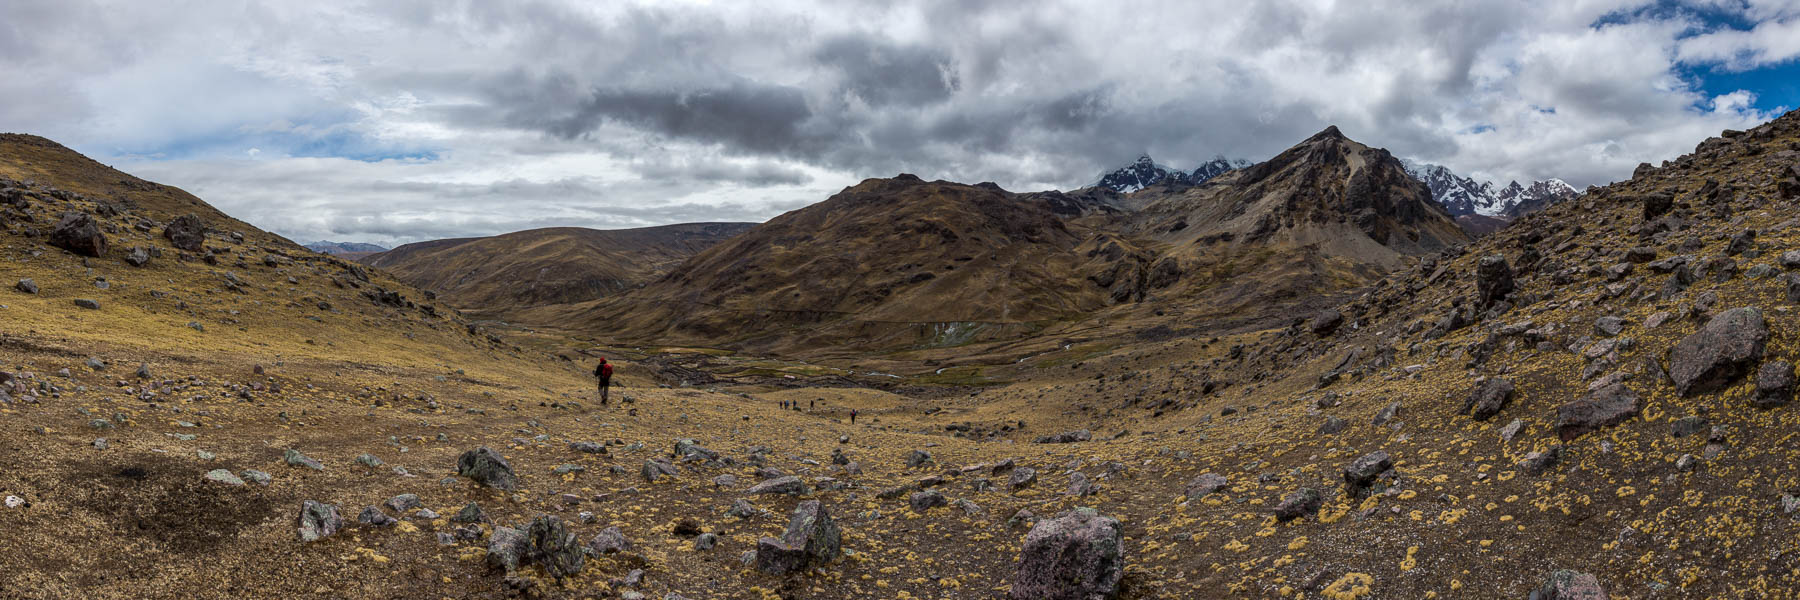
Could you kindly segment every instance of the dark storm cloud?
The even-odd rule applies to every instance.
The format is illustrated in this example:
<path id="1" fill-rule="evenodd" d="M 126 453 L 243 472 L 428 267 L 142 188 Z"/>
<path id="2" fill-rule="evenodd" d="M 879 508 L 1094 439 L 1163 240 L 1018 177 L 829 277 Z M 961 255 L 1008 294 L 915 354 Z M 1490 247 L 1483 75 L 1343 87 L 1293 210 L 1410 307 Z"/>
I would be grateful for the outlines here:
<path id="1" fill-rule="evenodd" d="M 814 53 L 814 57 L 820 64 L 840 71 L 843 90 L 872 107 L 925 105 L 947 100 L 959 85 L 952 58 L 944 50 L 918 45 L 897 44 L 878 37 L 845 35 L 826 40 Z"/>

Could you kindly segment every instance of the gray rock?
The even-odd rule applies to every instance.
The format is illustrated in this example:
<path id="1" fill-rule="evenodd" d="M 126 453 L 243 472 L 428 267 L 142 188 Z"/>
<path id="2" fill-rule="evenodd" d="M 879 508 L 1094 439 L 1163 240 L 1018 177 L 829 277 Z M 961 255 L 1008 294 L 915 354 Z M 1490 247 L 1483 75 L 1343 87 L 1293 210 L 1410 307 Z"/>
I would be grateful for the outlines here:
<path id="1" fill-rule="evenodd" d="M 1560 460 L 1562 453 L 1562 445 L 1553 445 L 1541 451 L 1533 451 L 1528 454 L 1517 464 L 1526 474 L 1533 476 L 1540 475 L 1557 464 Z"/>
<path id="2" fill-rule="evenodd" d="M 1206 473 L 1196 477 L 1185 486 L 1185 494 L 1188 499 L 1193 500 L 1201 498 L 1224 489 L 1228 484 L 1228 480 L 1223 476 L 1213 473 Z"/>
<path id="3" fill-rule="evenodd" d="M 15 284 L 15 289 L 23 293 L 30 294 L 38 294 L 39 288 L 33 279 L 27 278 L 22 278 Z"/>
<path id="4" fill-rule="evenodd" d="M 1379 411 L 1377 413 L 1372 420 L 1371 423 L 1376 426 L 1384 425 L 1396 418 L 1399 414 L 1401 410 L 1401 404 L 1398 400 L 1389 404 Z"/>
<path id="5" fill-rule="evenodd" d="M 810 491 L 805 483 L 797 476 L 788 475 L 774 478 L 759 483 L 748 489 L 747 493 L 754 495 L 769 494 L 782 494 L 796 496 L 805 495 Z"/>
<path id="6" fill-rule="evenodd" d="M 269 485 L 272 481 L 272 476 L 268 473 L 262 471 L 251 469 L 247 469 L 240 472 L 239 475 L 245 481 L 262 485 Z"/>
<path id="7" fill-rule="evenodd" d="M 581 545 L 562 519 L 553 515 L 540 515 L 534 519 L 528 529 L 527 534 L 530 541 L 529 560 L 542 567 L 546 573 L 559 580 L 578 574 L 584 566 L 585 556 Z"/>
<path id="8" fill-rule="evenodd" d="M 471 502 L 464 506 L 451 520 L 454 522 L 465 523 L 480 523 L 488 520 L 483 510 L 475 502 Z"/>
<path id="9" fill-rule="evenodd" d="M 1596 319 L 1594 325 L 1594 330 L 1596 334 L 1606 337 L 1615 337 L 1622 333 L 1625 323 L 1624 319 L 1614 316 L 1606 316 Z"/>
<path id="10" fill-rule="evenodd" d="M 569 448 L 579 452 L 593 454 L 608 454 L 604 445 L 593 442 L 588 442 L 578 441 L 569 443 Z"/>
<path id="11" fill-rule="evenodd" d="M 1037 480 L 1037 474 L 1036 470 L 1030 467 L 1019 466 L 1013 469 L 1008 479 L 1007 486 L 1010 491 L 1018 491 L 1033 486 Z"/>
<path id="12" fill-rule="evenodd" d="M 1515 419 L 1506 426 L 1501 429 L 1500 434 L 1503 442 L 1511 442 L 1522 431 L 1524 424 L 1521 419 Z"/>
<path id="13" fill-rule="evenodd" d="M 354 459 L 357 463 L 371 468 L 382 467 L 385 463 L 381 459 L 373 455 L 364 453 L 366 454 L 360 454 Z"/>
<path id="14" fill-rule="evenodd" d="M 1794 366 L 1790 362 L 1783 360 L 1772 360 L 1764 363 L 1758 371 L 1756 379 L 1756 393 L 1752 404 L 1759 408 L 1771 408 L 1787 404 L 1793 399 L 1796 380 Z"/>
<path id="15" fill-rule="evenodd" d="M 766 573 L 778 575 L 797 572 L 835 560 L 841 553 L 841 531 L 818 500 L 807 500 L 799 504 L 780 539 L 764 537 L 759 540 L 754 559 L 756 568 Z"/>
<path id="16" fill-rule="evenodd" d="M 240 486 L 245 485 L 245 481 L 226 469 L 215 469 L 206 473 L 204 477 L 207 480 L 233 486 Z"/>
<path id="17" fill-rule="evenodd" d="M 717 534 L 708 532 L 709 533 L 703 533 L 696 537 L 693 543 L 694 549 L 698 551 L 708 551 L 714 549 L 721 539 Z"/>
<path id="18" fill-rule="evenodd" d="M 487 561 L 490 568 L 503 570 L 509 573 L 518 569 L 528 559 L 530 548 L 530 540 L 525 532 L 510 527 L 496 526 L 489 539 Z"/>
<path id="19" fill-rule="evenodd" d="M 748 519 L 762 514 L 763 512 L 747 501 L 742 499 L 734 500 L 732 507 L 727 511 L 727 515 L 741 519 Z"/>
<path id="20" fill-rule="evenodd" d="M 633 545 L 627 540 L 618 527 L 614 526 L 601 530 L 586 546 L 595 553 L 600 555 L 630 551 Z"/>
<path id="21" fill-rule="evenodd" d="M 1274 508 L 1274 513 L 1278 520 L 1283 522 L 1292 520 L 1299 517 L 1316 514 L 1322 504 L 1322 498 L 1319 492 L 1311 488 L 1302 488 L 1291 493 L 1280 503 Z"/>
<path id="22" fill-rule="evenodd" d="M 1582 398 L 1567 403 L 1559 407 L 1556 427 L 1559 437 L 1566 442 L 1592 431 L 1619 424 L 1639 413 L 1639 398 L 1636 393 L 1622 384 L 1615 383 L 1592 391 Z"/>
<path id="23" fill-rule="evenodd" d="M 1678 471 L 1685 472 L 1690 472 L 1696 469 L 1698 465 L 1698 460 L 1693 454 L 1683 454 L 1676 460 L 1675 465 Z"/>
<path id="24" fill-rule="evenodd" d="M 357 521 L 365 525 L 376 527 L 387 527 L 396 525 L 398 520 L 388 515 L 377 506 L 371 505 L 366 507 L 362 511 L 357 517 Z"/>
<path id="25" fill-rule="evenodd" d="M 289 466 L 304 467 L 322 471 L 325 469 L 320 462 L 305 455 L 296 449 L 289 449 L 284 451 L 284 460 Z"/>
<path id="26" fill-rule="evenodd" d="M 907 456 L 905 465 L 909 468 L 916 468 L 924 465 L 933 462 L 933 457 L 929 452 L 922 450 L 912 450 Z"/>
<path id="27" fill-rule="evenodd" d="M 399 514 L 403 514 L 411 510 L 423 506 L 421 499 L 418 495 L 409 493 L 395 496 L 387 500 L 384 504 L 387 508 Z"/>
<path id="28" fill-rule="evenodd" d="M 82 256 L 97 257 L 105 255 L 108 249 L 108 243 L 93 216 L 83 212 L 69 212 L 64 214 L 51 231 L 48 242 L 52 245 Z"/>
<path id="29" fill-rule="evenodd" d="M 339 514 L 337 505 L 320 503 L 310 500 L 304 500 L 298 519 L 298 537 L 303 542 L 312 542 L 329 537 L 339 531 L 344 525 L 343 520 Z"/>
<path id="30" fill-rule="evenodd" d="M 1342 324 L 1344 317 L 1339 311 L 1332 309 L 1325 309 L 1314 316 L 1309 325 L 1310 332 L 1319 336 L 1326 336 L 1333 332 Z"/>
<path id="31" fill-rule="evenodd" d="M 463 453 L 458 460 L 458 475 L 469 478 L 484 486 L 509 491 L 517 489 L 518 479 L 509 463 L 497 452 L 484 446 Z"/>
<path id="32" fill-rule="evenodd" d="M 1671 423 L 1671 432 L 1672 436 L 1678 438 L 1698 434 L 1707 430 L 1708 421 L 1704 417 L 1696 416 L 1688 416 L 1676 420 Z"/>
<path id="33" fill-rule="evenodd" d="M 1384 451 L 1378 450 L 1358 458 L 1343 470 L 1343 478 L 1348 486 L 1354 489 L 1367 487 L 1374 482 L 1380 474 L 1392 468 L 1393 462 L 1389 454 Z"/>
<path id="34" fill-rule="evenodd" d="M 1490 255 L 1481 258 L 1478 263 L 1476 272 L 1477 300 L 1477 311 L 1485 311 L 1497 302 L 1511 294 L 1514 289 L 1513 272 L 1503 255 Z"/>
<path id="35" fill-rule="evenodd" d="M 1607 600 L 1609 597 L 1594 575 L 1567 570 L 1557 570 L 1541 586 L 1530 594 L 1529 600 Z"/>
<path id="36" fill-rule="evenodd" d="M 176 248 L 190 252 L 199 252 L 202 248 L 205 238 L 206 227 L 199 217 L 191 214 L 179 216 L 165 225 L 163 234 Z"/>
<path id="37" fill-rule="evenodd" d="M 1752 366 L 1762 358 L 1769 333 L 1761 310 L 1753 306 L 1725 311 L 1714 317 L 1698 331 L 1677 343 L 1671 351 L 1669 373 L 1678 393 L 1683 396 L 1714 391 L 1722 388 L 1749 371 Z"/>
<path id="38" fill-rule="evenodd" d="M 924 513 L 933 508 L 948 505 L 947 499 L 938 490 L 928 490 L 926 491 L 916 492 L 909 497 L 909 505 L 914 512 Z"/>
<path id="39" fill-rule="evenodd" d="M 645 461 L 641 467 L 640 474 L 646 482 L 654 482 L 666 478 L 675 478 L 679 476 L 675 465 L 664 459 L 658 458 L 653 458 Z"/>
<path id="40" fill-rule="evenodd" d="M 1476 421 L 1484 421 L 1500 413 L 1512 398 L 1515 390 L 1514 384 L 1508 379 L 1490 378 L 1476 386 L 1465 403 L 1463 411 L 1469 412 Z"/>
<path id="41" fill-rule="evenodd" d="M 1026 536 L 1009 595 L 1012 600 L 1106 600 L 1117 597 L 1124 570 L 1121 524 L 1115 519 L 1102 516 L 1092 509 L 1078 508 L 1038 522 Z"/>
<path id="42" fill-rule="evenodd" d="M 1347 422 L 1343 419 L 1333 416 L 1327 416 L 1325 420 L 1318 429 L 1318 433 L 1324 435 L 1330 435 L 1342 432 L 1347 426 Z"/>
<path id="43" fill-rule="evenodd" d="M 693 439 L 681 438 L 675 443 L 673 456 L 679 461 L 691 460 L 708 461 L 716 461 L 720 459 L 720 454 L 698 444 Z"/>
<path id="44" fill-rule="evenodd" d="M 78 298 L 73 300 L 73 304 L 79 308 L 91 310 L 98 310 L 102 307 L 99 302 L 95 300 Z"/>

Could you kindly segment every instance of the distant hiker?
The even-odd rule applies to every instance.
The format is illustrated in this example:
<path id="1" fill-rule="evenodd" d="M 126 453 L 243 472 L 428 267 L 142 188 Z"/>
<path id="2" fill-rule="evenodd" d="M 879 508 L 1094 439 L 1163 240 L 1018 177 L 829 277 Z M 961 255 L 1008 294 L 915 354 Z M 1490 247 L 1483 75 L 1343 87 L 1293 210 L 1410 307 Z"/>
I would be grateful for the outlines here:
<path id="1" fill-rule="evenodd" d="M 854 425 L 857 415 L 857 410 L 853 409 L 850 412 L 850 423 Z"/>
<path id="2" fill-rule="evenodd" d="M 813 400 L 809 401 L 809 406 L 808 410 L 810 411 L 812 410 L 816 410 L 816 400 Z"/>
<path id="3" fill-rule="evenodd" d="M 613 369 L 612 365 L 608 363 L 606 359 L 601 358 L 594 372 L 598 382 L 598 388 L 600 395 L 600 402 L 602 406 L 607 406 L 609 399 L 609 393 L 610 381 L 613 374 Z"/>

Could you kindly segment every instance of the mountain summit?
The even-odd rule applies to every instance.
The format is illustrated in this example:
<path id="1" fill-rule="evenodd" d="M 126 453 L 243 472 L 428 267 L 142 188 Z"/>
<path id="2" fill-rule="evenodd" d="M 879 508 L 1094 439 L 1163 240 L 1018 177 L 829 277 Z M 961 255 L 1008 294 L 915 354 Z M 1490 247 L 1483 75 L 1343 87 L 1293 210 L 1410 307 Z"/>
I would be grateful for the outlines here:
<path id="1" fill-rule="evenodd" d="M 1225 172 L 1250 166 L 1251 162 L 1244 159 L 1228 159 L 1221 154 L 1201 165 L 1192 172 L 1186 172 L 1159 164 L 1145 154 L 1129 165 L 1104 174 L 1093 186 L 1105 188 L 1122 193 L 1131 193 L 1156 185 L 1199 185 Z"/>
<path id="2" fill-rule="evenodd" d="M 1461 176 L 1445 167 L 1433 164 L 1405 161 L 1406 171 L 1427 184 L 1436 200 L 1455 217 L 1474 215 L 1503 218 L 1513 218 L 1534 212 L 1550 205 L 1579 195 L 1579 191 L 1562 180 L 1553 178 L 1522 185 L 1515 181 L 1500 189 L 1490 182 L 1478 182 L 1471 178 Z"/>

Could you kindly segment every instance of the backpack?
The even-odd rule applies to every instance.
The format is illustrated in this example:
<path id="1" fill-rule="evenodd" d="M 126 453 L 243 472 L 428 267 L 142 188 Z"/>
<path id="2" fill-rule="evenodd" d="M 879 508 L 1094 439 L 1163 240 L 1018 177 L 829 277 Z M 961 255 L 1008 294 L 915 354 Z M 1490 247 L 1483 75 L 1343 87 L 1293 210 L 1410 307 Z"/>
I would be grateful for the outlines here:
<path id="1" fill-rule="evenodd" d="M 597 373 L 602 379 L 609 379 L 613 374 L 613 367 L 610 363 L 606 363 L 599 366 Z"/>

